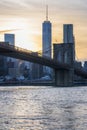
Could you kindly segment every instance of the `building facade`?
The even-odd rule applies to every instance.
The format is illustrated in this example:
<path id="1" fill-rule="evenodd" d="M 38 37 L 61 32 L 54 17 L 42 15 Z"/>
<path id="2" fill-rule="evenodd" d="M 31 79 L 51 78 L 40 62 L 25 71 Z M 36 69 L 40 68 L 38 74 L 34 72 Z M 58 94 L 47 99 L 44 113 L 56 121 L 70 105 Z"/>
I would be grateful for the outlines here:
<path id="1" fill-rule="evenodd" d="M 6 57 L 8 68 L 8 75 L 12 77 L 17 77 L 19 74 L 19 70 L 18 65 L 16 68 L 16 65 L 18 61 L 17 59 L 9 57 Z M 9 45 L 15 46 L 15 34 L 11 34 L 7 33 L 5 34 L 4 35 L 4 40 L 6 43 L 7 41 Z"/>
<path id="2" fill-rule="evenodd" d="M 0 55 L 0 76 L 5 76 L 7 74 L 8 70 L 7 61 L 7 57 Z M 8 44 L 8 42 L 2 42 L 0 43 Z"/>
<path id="3" fill-rule="evenodd" d="M 73 59 L 75 62 L 75 38 L 73 32 L 73 24 L 64 24 L 63 27 L 63 43 L 68 44 L 73 44 Z"/>
<path id="4" fill-rule="evenodd" d="M 53 46 L 53 50 L 54 50 L 53 54 L 54 54 L 53 58 L 57 61 L 59 62 L 68 64 L 73 65 L 74 61 L 74 55 L 73 51 L 74 53 L 73 48 L 73 43 L 71 44 L 68 43 L 68 44 L 63 43 L 59 44 L 55 44 L 54 42 Z"/>
<path id="5" fill-rule="evenodd" d="M 70 69 L 71 70 L 66 71 L 68 70 L 59 69 L 55 71 L 55 75 L 56 79 L 55 82 L 57 86 L 69 86 L 73 85 L 74 75 L 74 67 L 73 69 L 74 63 L 74 57 L 73 59 L 74 56 L 73 51 L 74 53 L 73 48 L 73 43 L 69 44 L 69 43 L 66 44 L 64 43 L 60 44 L 54 44 L 53 48 L 54 52 L 53 54 L 54 54 L 53 58 L 55 59 L 53 60 L 60 62 L 58 63 L 67 64 L 71 66 Z"/>
<path id="6" fill-rule="evenodd" d="M 85 61 L 84 64 L 84 69 L 87 73 L 87 61 Z"/>
<path id="7" fill-rule="evenodd" d="M 52 29 L 51 25 L 52 26 L 50 22 L 51 21 L 44 21 L 42 25 L 42 50 L 43 56 L 46 56 L 51 58 L 51 53 L 52 39 L 52 33 L 51 35 L 52 32 L 51 27 Z"/>
<path id="8" fill-rule="evenodd" d="M 74 43 L 73 28 L 73 24 L 64 24 L 63 27 L 63 43 Z"/>
<path id="9" fill-rule="evenodd" d="M 51 58 L 51 53 L 52 39 L 52 25 L 50 21 L 48 19 L 48 4 L 46 7 L 46 19 L 42 24 L 42 54 L 43 56 Z"/>
<path id="10" fill-rule="evenodd" d="M 9 42 L 9 44 L 14 46 L 15 44 L 15 35 L 13 34 L 5 34 L 4 36 L 4 40 L 5 42 Z"/>
<path id="11" fill-rule="evenodd" d="M 1 56 L 0 54 L 0 76 L 5 76 L 7 73 L 7 64 L 5 56 Z"/>

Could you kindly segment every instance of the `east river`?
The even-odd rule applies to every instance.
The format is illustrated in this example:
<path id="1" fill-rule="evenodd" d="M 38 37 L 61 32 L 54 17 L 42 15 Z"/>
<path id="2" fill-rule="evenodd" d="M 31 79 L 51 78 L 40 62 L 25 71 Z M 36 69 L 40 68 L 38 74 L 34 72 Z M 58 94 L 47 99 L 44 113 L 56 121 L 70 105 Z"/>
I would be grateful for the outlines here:
<path id="1" fill-rule="evenodd" d="M 22 86 L 17 87 L 13 87 L 9 86 L 11 87 L 0 87 L 0 130 L 87 130 L 87 87 L 74 87 L 62 88 L 58 88 L 43 86 L 33 86 L 29 87 L 25 86 L 21 87 Z"/>

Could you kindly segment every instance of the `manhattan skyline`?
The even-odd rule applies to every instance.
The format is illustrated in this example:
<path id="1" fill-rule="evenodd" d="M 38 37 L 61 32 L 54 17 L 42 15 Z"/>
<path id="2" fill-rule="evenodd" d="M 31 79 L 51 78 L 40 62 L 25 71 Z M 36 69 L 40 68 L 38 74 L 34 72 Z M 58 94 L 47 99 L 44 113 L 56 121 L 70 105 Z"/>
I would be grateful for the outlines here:
<path id="1" fill-rule="evenodd" d="M 21 47 L 26 48 L 33 51 L 37 51 L 42 49 L 42 24 L 46 19 L 46 4 L 48 4 L 49 8 L 49 20 L 51 21 L 52 25 L 52 43 L 58 42 L 56 43 L 62 43 L 63 39 L 63 24 L 73 24 L 74 26 L 75 45 L 76 47 L 76 58 L 78 58 L 80 60 L 87 60 L 87 54 L 86 56 L 87 48 L 87 36 L 86 38 L 87 30 L 87 6 L 87 1 L 85 0 L 76 0 L 78 1 L 72 0 L 57 0 L 53 1 L 47 0 L 49 1 L 43 0 L 36 0 L 38 1 L 32 0 L 19 0 L 15 1 L 11 0 L 0 0 L 0 41 L 3 40 L 3 34 L 6 32 L 3 30 L 7 30 L 6 33 L 14 33 L 15 35 L 16 46 L 20 46 Z"/>

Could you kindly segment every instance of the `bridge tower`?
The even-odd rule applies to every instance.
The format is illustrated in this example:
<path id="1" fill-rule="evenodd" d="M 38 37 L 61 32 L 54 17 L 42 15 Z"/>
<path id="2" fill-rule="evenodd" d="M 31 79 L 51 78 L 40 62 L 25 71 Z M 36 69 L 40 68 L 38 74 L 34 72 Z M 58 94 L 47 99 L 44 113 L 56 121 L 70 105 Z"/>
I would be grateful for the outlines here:
<path id="1" fill-rule="evenodd" d="M 72 86 L 73 84 L 74 68 L 73 70 L 74 58 L 74 50 L 73 52 L 74 48 L 74 44 L 73 43 L 69 44 L 70 43 L 64 44 L 65 43 L 61 44 L 54 44 L 54 50 L 53 48 L 54 52 L 54 60 L 55 60 L 63 64 L 63 63 L 67 64 L 71 66 L 70 69 L 56 69 L 55 72 L 55 85 L 57 86 L 61 86 L 59 87 L 63 86 L 65 87 L 66 86 Z"/>

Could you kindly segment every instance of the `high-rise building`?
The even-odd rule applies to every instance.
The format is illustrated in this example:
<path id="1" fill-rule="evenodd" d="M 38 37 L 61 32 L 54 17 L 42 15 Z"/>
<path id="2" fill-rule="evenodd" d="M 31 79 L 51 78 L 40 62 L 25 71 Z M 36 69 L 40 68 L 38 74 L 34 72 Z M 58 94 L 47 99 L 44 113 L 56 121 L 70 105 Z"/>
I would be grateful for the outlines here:
<path id="1" fill-rule="evenodd" d="M 85 61 L 84 64 L 84 70 L 87 71 L 87 61 Z"/>
<path id="2" fill-rule="evenodd" d="M 4 41 L 8 43 L 13 46 L 15 45 L 15 35 L 13 34 L 4 34 Z M 7 60 L 8 62 L 11 58 L 12 61 L 14 61 L 14 58 L 12 58 L 8 57 Z"/>
<path id="3" fill-rule="evenodd" d="M 75 38 L 73 32 L 73 24 L 64 24 L 63 27 L 63 43 L 66 43 L 64 44 L 69 43 L 69 44 L 72 43 L 73 45 L 73 61 L 75 61 Z"/>
<path id="4" fill-rule="evenodd" d="M 53 49 L 54 53 L 53 51 L 54 56 L 53 54 L 54 61 L 55 60 L 59 62 L 68 64 L 73 65 L 74 60 L 73 56 L 74 58 L 73 44 L 74 43 L 68 44 L 70 43 L 64 44 L 66 43 L 59 43 L 61 44 L 57 43 L 59 44 L 53 44 Z"/>
<path id="5" fill-rule="evenodd" d="M 48 19 L 48 6 L 46 6 L 46 20 L 43 22 L 42 27 L 42 49 L 43 53 L 42 51 L 44 57 L 45 56 L 52 58 L 51 57 L 51 49 L 52 35 L 52 31 L 51 27 L 52 29 L 51 25 L 52 26 L 50 21 Z"/>
<path id="6" fill-rule="evenodd" d="M 7 66 L 8 68 L 7 63 L 7 57 L 0 55 L 0 76 L 5 76 L 7 73 L 8 71 L 7 68 L 8 70 Z M 2 42 L 0 43 L 7 44 L 8 44 L 8 42 Z"/>
<path id="7" fill-rule="evenodd" d="M 19 70 L 18 66 L 15 65 L 19 63 L 17 63 L 18 61 L 18 60 L 14 58 L 8 57 L 6 57 L 6 58 L 8 65 L 8 75 L 15 77 L 18 75 Z M 7 42 L 9 42 L 7 43 L 13 46 L 15 46 L 15 34 L 11 34 L 7 33 L 5 34 L 4 35 L 4 41 Z"/>
<path id="8" fill-rule="evenodd" d="M 15 45 L 15 35 L 13 34 L 5 34 L 4 37 L 5 42 L 9 42 L 10 45 Z"/>
<path id="9" fill-rule="evenodd" d="M 5 56 L 1 56 L 0 54 L 0 76 L 5 76 L 7 73 L 7 64 Z"/>
<path id="10" fill-rule="evenodd" d="M 73 24 L 64 24 L 63 27 L 63 43 L 74 43 L 73 28 Z"/>

